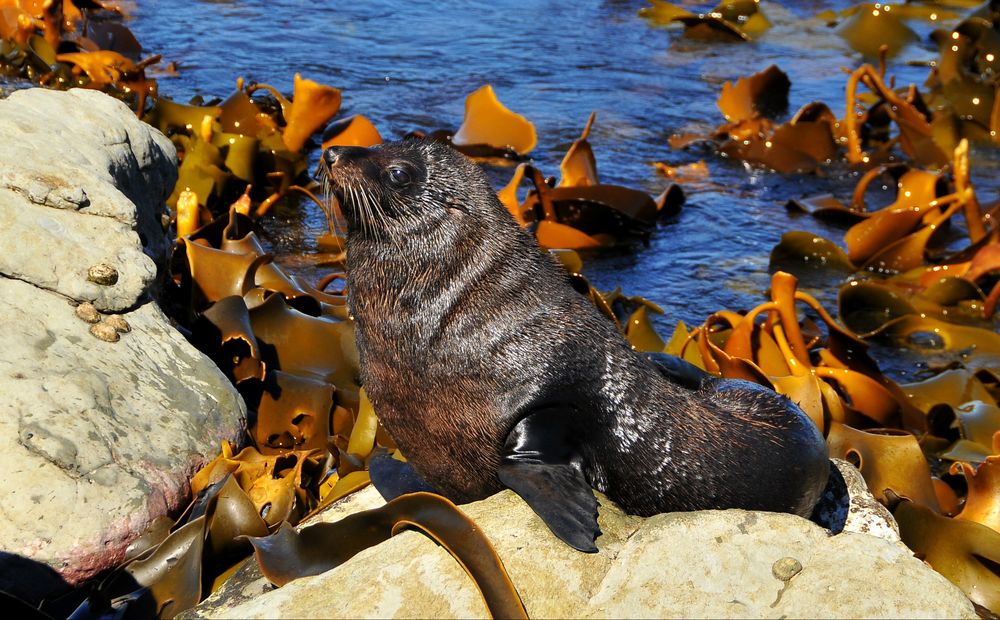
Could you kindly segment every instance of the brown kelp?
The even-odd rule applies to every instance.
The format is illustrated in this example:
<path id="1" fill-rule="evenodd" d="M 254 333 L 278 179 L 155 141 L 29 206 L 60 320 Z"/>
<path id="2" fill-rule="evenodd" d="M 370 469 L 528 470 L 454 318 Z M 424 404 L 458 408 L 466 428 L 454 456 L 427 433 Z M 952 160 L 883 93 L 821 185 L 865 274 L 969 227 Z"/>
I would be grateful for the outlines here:
<path id="1" fill-rule="evenodd" d="M 860 470 L 873 494 L 894 509 L 906 543 L 983 607 L 997 609 L 1000 578 L 993 568 L 1000 539 L 997 523 L 995 463 L 1000 445 L 1000 419 L 995 364 L 969 355 L 966 369 L 949 371 L 922 382 L 900 385 L 884 375 L 867 351 L 869 345 L 832 317 L 814 297 L 797 289 L 796 278 L 778 270 L 772 277 L 770 300 L 743 314 L 723 310 L 710 315 L 703 325 L 689 332 L 682 323 L 662 350 L 678 355 L 714 374 L 758 382 L 789 396 L 806 411 L 825 435 L 832 455 L 852 461 Z M 992 361 L 1000 349 L 995 333 L 982 330 L 961 343 L 968 347 L 981 346 Z M 939 323 L 934 332 L 948 334 L 947 324 Z M 800 303 L 809 315 L 800 321 Z"/>
<path id="2" fill-rule="evenodd" d="M 6 0 L 0 3 L 0 74 L 27 79 L 44 86 L 63 89 L 73 87 L 95 88 L 124 100 L 140 114 L 148 100 L 157 97 L 157 82 L 146 77 L 145 68 L 160 61 L 159 55 L 140 59 L 141 47 L 129 29 L 121 23 L 122 10 L 114 5 L 93 0 Z"/>
<path id="3" fill-rule="evenodd" d="M 994 25 L 997 14 L 992 2 L 987 4 L 950 30 L 939 29 L 932 32 L 932 39 L 938 45 L 940 58 L 933 67 L 927 81 L 932 97 L 928 102 L 936 108 L 940 133 L 951 133 L 982 141 L 997 141 L 1000 128 L 1000 112 L 997 107 L 996 89 L 1000 84 L 997 80 L 996 69 L 1000 64 L 1000 40 Z"/>
<path id="4" fill-rule="evenodd" d="M 257 204 L 254 216 L 261 216 L 277 201 L 291 192 L 306 170 L 306 160 L 302 151 L 309 137 L 324 127 L 340 108 L 341 94 L 338 89 L 320 84 L 295 74 L 292 99 L 288 99 L 276 89 L 266 84 L 249 84 L 240 79 L 236 90 L 224 100 L 212 105 L 181 104 L 164 97 L 159 98 L 143 118 L 171 138 L 178 150 L 180 164 L 178 181 L 168 203 L 174 208 L 183 192 L 190 192 L 201 206 L 207 209 L 208 219 L 250 188 Z"/>
<path id="5" fill-rule="evenodd" d="M 912 11 L 907 11 L 908 6 L 874 3 L 866 3 L 857 5 L 837 14 L 828 13 L 824 15 L 828 22 L 835 24 L 836 33 L 848 43 L 851 48 L 869 58 L 873 59 L 884 53 L 891 57 L 896 55 L 906 46 L 918 40 L 918 34 L 906 23 L 905 16 L 914 16 Z M 936 13 L 930 12 L 926 17 L 933 20 L 937 19 Z"/>
<path id="6" fill-rule="evenodd" d="M 677 214 L 684 199 L 683 191 L 678 184 L 670 184 L 656 200 L 644 192 L 621 186 L 600 183 L 596 159 L 588 140 L 596 115 L 592 112 L 580 136 L 568 149 L 560 165 L 560 178 L 557 184 L 552 179 L 545 179 L 537 168 L 528 164 L 520 164 L 507 185 L 498 192 L 498 197 L 520 224 L 533 229 L 542 248 L 582 250 L 613 246 L 637 239 L 645 240 L 659 219 Z M 522 201 L 518 196 L 518 189 L 525 176 L 533 187 Z"/>
<path id="7" fill-rule="evenodd" d="M 772 25 L 760 9 L 758 0 L 726 0 L 713 8 L 700 13 L 695 13 L 661 0 L 650 0 L 652 7 L 645 7 L 639 10 L 639 15 L 655 26 L 664 26 L 680 22 L 684 27 L 684 36 L 696 39 L 723 41 L 748 41 L 766 32 Z"/>
<path id="8" fill-rule="evenodd" d="M 523 605 L 491 543 L 473 522 L 448 500 L 436 494 L 420 492 L 401 496 L 379 508 L 350 515 L 335 523 L 318 523 L 297 531 L 286 523 L 272 536 L 251 539 L 262 573 L 278 587 L 297 578 L 321 573 L 340 565 L 361 550 L 374 546 L 405 529 L 414 528 L 425 532 L 452 554 L 473 580 L 494 618 L 528 618 Z"/>
<path id="9" fill-rule="evenodd" d="M 855 338 L 884 342 L 921 353 L 929 360 L 929 376 L 913 383 L 895 384 L 883 375 L 865 373 L 888 390 L 884 395 L 852 393 L 839 383 L 838 391 L 849 398 L 843 403 L 845 413 L 866 402 L 863 419 L 836 421 L 824 400 L 824 422 L 832 421 L 828 437 L 832 452 L 852 460 L 861 470 L 873 493 L 896 510 L 904 541 L 982 607 L 997 609 L 1000 578 L 992 568 L 1000 538 L 996 538 L 993 473 L 1000 435 L 1000 409 L 996 408 L 1000 345 L 993 320 L 1000 265 L 997 261 L 997 231 L 991 209 L 982 208 L 969 178 L 969 143 L 962 139 L 945 171 L 923 170 L 895 163 L 869 169 L 860 179 L 848 203 L 827 195 L 790 203 L 790 208 L 849 226 L 844 238 L 846 251 L 831 242 L 804 232 L 787 233 L 772 253 L 771 269 L 792 269 L 804 275 L 820 271 L 850 278 L 840 286 L 838 301 L 841 330 Z M 877 180 L 891 188 L 890 204 L 872 212 L 865 204 L 870 185 Z M 885 402 L 884 417 L 873 415 L 872 404 Z M 837 372 L 813 368 L 812 375 L 832 378 Z M 959 213 L 962 224 L 947 225 Z M 961 518 L 987 527 L 958 523 Z M 832 359 L 821 350 L 820 362 Z"/>
<path id="10" fill-rule="evenodd" d="M 696 142 L 709 141 L 723 155 L 766 166 L 779 172 L 813 172 L 826 163 L 842 158 L 852 165 L 867 168 L 887 162 L 908 161 L 917 166 L 939 168 L 949 164 L 950 154 L 965 139 L 982 142 L 997 141 L 997 116 L 993 62 L 1000 62 L 1000 45 L 992 26 L 980 17 L 970 17 L 951 32 L 935 31 L 935 40 L 939 42 L 940 56 L 927 79 L 928 93 L 922 93 L 915 84 L 899 89 L 886 74 L 887 45 L 881 45 L 879 68 L 866 63 L 851 72 L 845 84 L 845 117 L 837 118 L 825 102 L 812 102 L 802 107 L 785 124 L 774 121 L 787 104 L 789 80 L 776 66 L 724 85 L 717 103 L 727 122 L 708 135 L 690 134 L 673 136 L 670 141 L 672 148 L 684 148 Z M 864 95 L 858 90 L 862 86 L 870 92 Z M 887 5 L 873 11 L 884 13 Z"/>
<path id="11" fill-rule="evenodd" d="M 672 136 L 670 142 L 672 148 L 683 148 L 696 142 L 708 140 L 714 143 L 718 151 L 727 156 L 765 165 L 780 172 L 810 172 L 837 156 L 835 132 L 837 120 L 825 103 L 811 103 L 803 107 L 787 123 L 777 124 L 774 119 L 787 108 L 790 82 L 785 72 L 773 65 L 758 73 L 738 79 L 735 83 L 726 82 L 716 103 L 728 122 L 707 136 L 693 134 Z"/>
<path id="12" fill-rule="evenodd" d="M 537 143 L 536 131 L 533 123 L 521 115 L 510 110 L 500 102 L 491 84 L 486 84 L 466 97 L 464 119 L 457 130 L 439 129 L 428 133 L 420 130 L 411 132 L 408 136 L 437 140 L 450 145 L 467 156 L 477 160 L 497 164 L 524 160 L 527 154 L 534 149 Z"/>
<path id="13" fill-rule="evenodd" d="M 895 164 L 873 168 L 860 178 L 848 205 L 829 195 L 789 202 L 789 209 L 807 212 L 817 217 L 850 225 L 844 237 L 846 252 L 829 241 L 800 232 L 787 233 L 772 253 L 772 265 L 797 271 L 836 268 L 845 273 L 857 271 L 882 274 L 892 277 L 875 283 L 853 280 L 849 285 L 855 292 L 842 292 L 851 299 L 871 285 L 896 287 L 904 298 L 920 297 L 932 305 L 917 303 L 921 308 L 941 314 L 930 307 L 937 303 L 951 306 L 963 300 L 970 301 L 984 318 L 990 318 L 994 306 L 988 301 L 993 291 L 986 295 L 976 286 L 991 286 L 995 263 L 997 231 L 990 213 L 982 208 L 969 178 L 968 143 L 963 140 L 955 150 L 949 173 L 928 171 Z M 895 187 L 893 202 L 873 212 L 868 209 L 865 198 L 868 187 L 877 178 Z M 949 221 L 960 213 L 968 241 L 964 247 L 955 249 L 956 239 L 951 238 L 949 248 L 941 245 Z M 912 313 L 899 306 L 892 314 Z M 858 325 L 850 325 L 863 332 L 872 330 Z M 822 252 L 826 255 L 820 261 L 817 252 Z"/>

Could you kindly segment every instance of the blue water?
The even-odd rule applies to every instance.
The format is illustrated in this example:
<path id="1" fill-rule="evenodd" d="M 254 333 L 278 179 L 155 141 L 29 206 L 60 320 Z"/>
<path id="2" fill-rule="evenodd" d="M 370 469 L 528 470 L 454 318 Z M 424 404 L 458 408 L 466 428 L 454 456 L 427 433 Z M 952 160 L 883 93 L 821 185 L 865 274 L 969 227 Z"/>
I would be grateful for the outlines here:
<path id="1" fill-rule="evenodd" d="M 672 151 L 666 143 L 671 134 L 693 129 L 707 130 L 723 122 L 714 102 L 723 82 L 778 64 L 792 79 L 789 113 L 812 100 L 823 100 L 842 117 L 846 69 L 863 62 L 823 21 L 812 18 L 819 9 L 849 7 L 849 2 L 762 3 L 774 27 L 756 42 L 738 44 L 708 43 L 683 39 L 678 28 L 653 28 L 636 14 L 646 3 L 640 0 L 559 2 L 498 0 L 488 2 L 420 1 L 303 2 L 298 0 L 176 1 L 142 0 L 129 24 L 146 49 L 180 65 L 178 77 L 160 76 L 160 91 L 182 101 L 194 95 L 225 97 L 242 75 L 290 92 L 294 73 L 343 89 L 343 114 L 361 113 L 371 118 L 386 139 L 417 129 L 455 128 L 461 123 L 465 96 L 488 81 L 505 104 L 535 122 L 540 142 L 531 156 L 546 175 L 556 175 L 564 151 L 577 136 L 591 111 L 598 112 L 591 138 L 602 181 L 644 189 L 655 196 L 669 183 L 650 166 L 654 160 L 679 165 L 705 159 L 710 172 L 709 183 L 688 187 L 688 201 L 679 217 L 655 230 L 648 246 L 587 260 L 584 272 L 601 290 L 620 286 L 627 294 L 644 296 L 665 308 L 657 322 L 666 336 L 678 319 L 699 325 L 712 311 L 748 309 L 761 301 L 768 284 L 768 255 L 784 231 L 803 228 L 840 241 L 843 231 L 804 217 L 790 218 L 783 209 L 785 200 L 830 191 L 848 197 L 857 175 L 838 166 L 820 175 L 782 175 L 723 159 L 708 151 Z M 325 231 L 325 222 L 317 208 L 304 202 L 281 209 L 265 223 L 273 249 L 288 268 L 314 279 L 326 271 L 313 251 L 315 236 Z M 889 66 L 899 84 L 924 82 L 928 69 L 905 64 L 935 57 L 931 44 L 914 44 Z M 507 183 L 510 169 L 489 171 L 497 186 Z M 835 289 L 816 291 L 834 311 Z M 994 172 L 978 173 L 995 186 Z M 913 24 L 924 35 L 930 26 Z M 993 199 L 981 186 L 981 199 Z"/>

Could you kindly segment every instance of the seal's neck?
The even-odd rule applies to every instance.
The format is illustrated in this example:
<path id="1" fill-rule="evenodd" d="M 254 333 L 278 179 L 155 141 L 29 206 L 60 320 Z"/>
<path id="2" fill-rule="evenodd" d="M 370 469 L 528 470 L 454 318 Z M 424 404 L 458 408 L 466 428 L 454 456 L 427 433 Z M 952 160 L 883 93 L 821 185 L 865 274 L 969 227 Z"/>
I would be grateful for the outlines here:
<path id="1" fill-rule="evenodd" d="M 406 301 L 431 301 L 450 285 L 470 265 L 485 258 L 475 237 L 442 232 L 432 237 L 419 234 L 396 235 L 377 238 L 357 236 L 349 237 L 347 251 L 347 266 L 349 290 L 377 299 L 384 298 L 389 302 L 402 298 Z"/>
<path id="2" fill-rule="evenodd" d="M 481 271 L 499 261 L 530 265 L 540 252 L 529 233 L 520 229 L 514 221 L 498 219 L 490 222 L 469 221 L 457 226 L 450 222 L 432 222 L 422 230 L 386 233 L 377 237 L 353 234 L 348 237 L 347 267 L 350 290 L 376 296 L 428 304 L 460 285 L 474 284 L 481 280 Z"/>
<path id="3" fill-rule="evenodd" d="M 347 262 L 349 302 L 361 336 L 370 346 L 378 346 L 373 338 L 402 339 L 418 342 L 428 342 L 439 336 L 446 325 L 454 325 L 467 319 L 481 322 L 483 314 L 503 310 L 497 306 L 509 305 L 519 296 L 532 294 L 542 280 L 555 277 L 555 267 L 551 260 L 542 255 L 530 233 L 522 230 L 511 219 L 510 230 L 496 230 L 497 221 L 488 226 L 479 224 L 392 239 L 375 239 L 358 236 L 349 237 Z"/>

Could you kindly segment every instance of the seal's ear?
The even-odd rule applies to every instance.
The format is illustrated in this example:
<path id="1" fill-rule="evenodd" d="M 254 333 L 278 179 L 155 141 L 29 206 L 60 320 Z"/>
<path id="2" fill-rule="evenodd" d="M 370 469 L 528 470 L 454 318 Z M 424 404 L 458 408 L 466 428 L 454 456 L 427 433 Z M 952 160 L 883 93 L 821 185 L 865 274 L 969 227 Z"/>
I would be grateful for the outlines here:
<path id="1" fill-rule="evenodd" d="M 566 436 L 566 409 L 546 408 L 535 412 L 522 419 L 508 435 L 498 475 L 501 482 L 521 496 L 557 537 L 578 550 L 590 553 L 598 552 L 594 541 L 601 532 L 597 523 L 598 502 L 582 471 L 582 460 L 569 443 Z"/>

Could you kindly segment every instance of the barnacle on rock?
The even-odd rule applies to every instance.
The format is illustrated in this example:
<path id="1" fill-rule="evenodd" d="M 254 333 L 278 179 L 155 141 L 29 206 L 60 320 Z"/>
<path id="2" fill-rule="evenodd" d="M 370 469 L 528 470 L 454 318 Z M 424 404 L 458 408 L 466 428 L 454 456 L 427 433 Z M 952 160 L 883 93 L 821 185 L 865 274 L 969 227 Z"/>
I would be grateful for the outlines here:
<path id="1" fill-rule="evenodd" d="M 131 331 L 131 327 L 127 320 L 122 315 L 112 314 L 114 315 L 109 315 L 104 318 L 104 323 L 110 326 L 119 333 L 128 333 Z"/>
<path id="2" fill-rule="evenodd" d="M 91 325 L 89 332 L 97 338 L 106 342 L 118 342 L 120 338 L 119 332 L 111 325 L 103 322 Z"/>
<path id="3" fill-rule="evenodd" d="M 77 317 L 88 323 L 97 323 L 101 321 L 101 316 L 94 305 L 89 302 L 82 302 L 76 308 L 75 313 Z"/>
<path id="4" fill-rule="evenodd" d="M 774 562 L 772 566 L 772 574 L 778 579 L 782 581 L 788 581 L 802 571 L 803 566 L 798 560 L 792 557 L 784 557 Z"/>
<path id="5" fill-rule="evenodd" d="M 113 266 L 104 262 L 93 265 L 88 269 L 87 278 L 90 281 L 103 286 L 110 286 L 117 283 L 119 276 L 117 269 Z"/>

